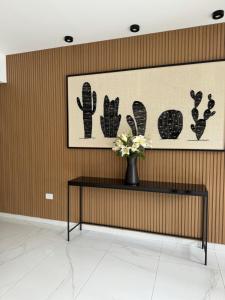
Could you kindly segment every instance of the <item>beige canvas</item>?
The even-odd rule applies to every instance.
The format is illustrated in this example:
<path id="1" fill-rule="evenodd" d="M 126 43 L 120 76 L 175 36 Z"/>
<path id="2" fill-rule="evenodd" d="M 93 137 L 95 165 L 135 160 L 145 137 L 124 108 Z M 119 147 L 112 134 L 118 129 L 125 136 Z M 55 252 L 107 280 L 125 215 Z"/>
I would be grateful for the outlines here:
<path id="1" fill-rule="evenodd" d="M 105 137 L 101 127 L 100 116 L 104 117 L 104 99 L 107 94 L 110 101 L 119 98 L 118 114 L 121 118 L 117 134 L 132 131 L 127 121 L 127 115 L 129 115 L 136 121 L 134 117 L 134 112 L 132 108 L 134 101 L 139 101 L 144 105 L 147 114 L 145 136 L 152 140 L 152 147 L 156 149 L 216 149 L 220 150 L 224 149 L 224 129 L 225 75 L 225 61 L 213 62 L 163 67 L 140 69 L 125 71 L 83 75 L 68 76 L 67 80 L 68 88 L 68 147 L 75 147 L 111 148 L 116 137 Z M 177 130 L 177 119 L 179 116 L 179 127 L 183 119 L 183 122 L 181 131 L 176 138 L 162 138 L 159 131 L 158 125 L 160 115 L 166 111 L 171 111 L 163 115 L 164 119 L 164 128 L 166 123 L 173 128 L 171 130 Z M 82 89 L 85 82 L 89 83 L 91 90 L 91 97 L 87 98 L 93 112 L 94 101 L 93 90 L 96 94 L 96 109 L 93 114 L 89 112 L 84 115 L 82 108 L 83 106 Z M 205 127 L 199 140 L 191 126 L 196 130 L 200 128 L 199 124 L 202 125 L 200 119 L 204 120 L 204 113 L 213 102 L 215 100 L 214 105 L 206 114 Z M 84 125 L 84 119 L 88 117 L 92 119 L 92 128 L 91 137 L 85 138 Z M 200 104 L 196 107 L 198 116 L 192 112 L 196 102 L 189 94 L 193 89 L 195 97 L 199 91 L 203 94 Z M 81 100 L 79 108 L 77 97 Z"/>

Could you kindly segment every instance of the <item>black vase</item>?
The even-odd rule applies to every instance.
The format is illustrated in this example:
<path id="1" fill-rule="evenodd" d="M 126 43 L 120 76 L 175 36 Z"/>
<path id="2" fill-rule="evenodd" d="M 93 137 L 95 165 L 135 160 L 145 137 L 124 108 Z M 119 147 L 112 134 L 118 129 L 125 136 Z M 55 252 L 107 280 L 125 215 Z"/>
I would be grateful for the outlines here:
<path id="1" fill-rule="evenodd" d="M 128 185 L 138 185 L 139 183 L 139 179 L 137 169 L 137 155 L 132 155 L 128 157 L 127 158 L 127 166 L 125 182 Z"/>

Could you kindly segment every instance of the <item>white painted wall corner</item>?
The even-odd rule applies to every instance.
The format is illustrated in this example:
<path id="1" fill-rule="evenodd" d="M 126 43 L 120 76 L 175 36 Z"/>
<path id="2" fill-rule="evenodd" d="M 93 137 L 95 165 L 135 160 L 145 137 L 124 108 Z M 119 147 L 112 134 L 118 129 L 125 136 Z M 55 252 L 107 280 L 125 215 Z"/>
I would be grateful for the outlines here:
<path id="1" fill-rule="evenodd" d="M 7 82 L 7 78 L 6 63 L 6 55 L 0 53 L 0 83 L 5 83 Z"/>

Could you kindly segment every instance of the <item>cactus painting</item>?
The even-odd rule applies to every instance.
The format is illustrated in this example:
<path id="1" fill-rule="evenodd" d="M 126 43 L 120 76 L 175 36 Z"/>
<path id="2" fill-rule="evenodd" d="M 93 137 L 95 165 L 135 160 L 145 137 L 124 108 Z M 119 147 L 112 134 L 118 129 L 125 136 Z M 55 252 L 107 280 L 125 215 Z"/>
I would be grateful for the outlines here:
<path id="1" fill-rule="evenodd" d="M 159 116 L 158 121 L 158 130 L 160 135 L 162 139 L 177 139 L 181 132 L 183 128 L 183 116 L 181 112 L 177 110 L 168 110 L 166 111 L 165 111 Z"/>
<path id="2" fill-rule="evenodd" d="M 95 113 L 96 109 L 97 98 L 96 93 L 95 91 L 91 92 L 91 87 L 89 83 L 87 82 L 86 81 L 83 85 L 82 90 L 82 101 L 83 105 L 82 105 L 79 97 L 77 97 L 77 103 L 79 107 L 83 112 L 84 133 L 84 137 L 85 139 L 93 137 L 92 136 L 92 115 Z"/>
<path id="3" fill-rule="evenodd" d="M 116 137 L 124 132 L 137 136 L 145 136 L 150 140 L 153 148 L 160 149 L 225 150 L 225 91 L 223 78 L 225 73 L 225 61 L 214 61 L 176 65 L 164 67 L 153 67 L 123 70 L 104 71 L 87 73 L 83 70 L 81 74 L 66 75 L 66 90 L 68 106 L 67 111 L 68 147 L 75 148 L 112 148 Z"/>
<path id="4" fill-rule="evenodd" d="M 199 106 L 201 102 L 203 97 L 203 93 L 200 91 L 199 90 L 196 94 L 192 89 L 190 93 L 192 99 L 194 100 L 194 107 L 191 112 L 192 112 L 192 117 L 195 123 L 196 124 L 191 124 L 191 128 L 194 133 L 195 133 L 197 140 L 200 140 L 203 134 L 206 127 L 206 121 L 216 113 L 216 111 L 211 111 L 211 109 L 215 106 L 215 102 L 212 98 L 212 96 L 210 93 L 208 96 L 208 108 L 204 111 L 203 118 L 201 119 L 199 119 L 199 115 L 198 106 Z"/>
<path id="5" fill-rule="evenodd" d="M 104 116 L 100 116 L 100 122 L 102 131 L 104 135 L 104 137 L 109 138 L 115 138 L 117 135 L 118 130 L 120 125 L 121 117 L 121 115 L 118 115 L 119 102 L 119 98 L 118 97 L 114 100 L 110 101 L 107 95 L 106 95 L 104 99 Z"/>
<path id="6" fill-rule="evenodd" d="M 127 116 L 126 118 L 129 125 L 134 136 L 141 135 L 145 135 L 146 125 L 147 118 L 147 114 L 146 109 L 143 103 L 139 101 L 134 101 L 132 107 L 135 120 L 134 120 L 132 116 L 128 115 Z"/>

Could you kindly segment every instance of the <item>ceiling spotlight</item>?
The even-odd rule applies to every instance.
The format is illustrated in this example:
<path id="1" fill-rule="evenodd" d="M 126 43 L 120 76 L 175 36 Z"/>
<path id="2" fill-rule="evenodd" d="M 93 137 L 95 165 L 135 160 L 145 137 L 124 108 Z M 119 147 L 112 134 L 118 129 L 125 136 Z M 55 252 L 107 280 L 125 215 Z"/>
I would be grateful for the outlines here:
<path id="1" fill-rule="evenodd" d="M 137 24 L 134 24 L 130 26 L 130 31 L 134 33 L 135 33 L 139 32 L 140 28 L 141 27 Z"/>
<path id="2" fill-rule="evenodd" d="M 73 37 L 71 36 L 65 36 L 64 39 L 64 41 L 68 43 L 72 43 L 73 41 Z"/>
<path id="3" fill-rule="evenodd" d="M 224 10 L 217 10 L 212 13 L 212 17 L 215 21 L 216 20 L 220 19 L 224 17 Z"/>

